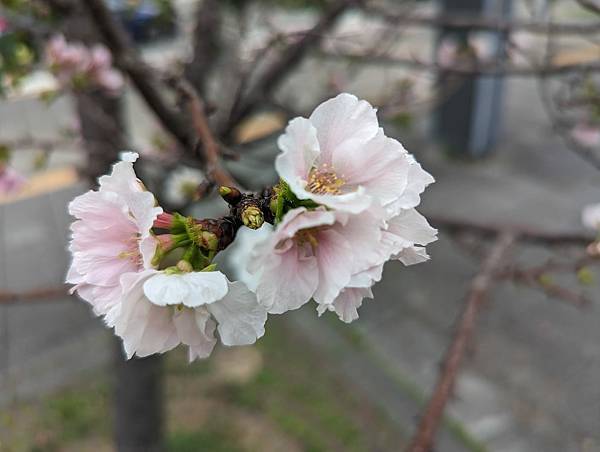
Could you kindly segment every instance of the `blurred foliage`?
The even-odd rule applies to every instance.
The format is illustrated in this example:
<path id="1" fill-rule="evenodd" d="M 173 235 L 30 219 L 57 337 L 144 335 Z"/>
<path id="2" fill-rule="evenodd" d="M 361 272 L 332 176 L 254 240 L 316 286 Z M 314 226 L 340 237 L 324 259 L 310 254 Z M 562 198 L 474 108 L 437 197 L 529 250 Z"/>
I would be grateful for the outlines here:
<path id="1" fill-rule="evenodd" d="M 18 85 L 22 78 L 30 72 L 36 59 L 36 54 L 31 42 L 25 33 L 9 32 L 4 34 L 0 35 L 0 95 L 4 95 L 7 88 Z"/>

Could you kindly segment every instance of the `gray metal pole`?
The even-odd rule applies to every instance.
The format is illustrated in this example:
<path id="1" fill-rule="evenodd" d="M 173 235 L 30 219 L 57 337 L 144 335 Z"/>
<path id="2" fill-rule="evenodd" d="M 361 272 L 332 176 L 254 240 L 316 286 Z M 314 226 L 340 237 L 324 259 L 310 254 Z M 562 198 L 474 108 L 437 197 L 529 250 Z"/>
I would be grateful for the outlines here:
<path id="1" fill-rule="evenodd" d="M 436 138 L 449 154 L 462 157 L 481 157 L 492 151 L 497 142 L 501 128 L 501 110 L 504 87 L 504 82 L 501 76 L 471 76 L 452 74 L 442 71 L 438 78 L 441 101 L 433 116 L 433 131 Z M 491 18 L 506 19 L 510 17 L 511 0 L 496 1 L 492 0 L 440 0 L 440 14 L 446 16 L 486 17 Z M 505 57 L 506 34 L 487 31 L 478 31 L 465 27 L 442 27 L 439 31 L 437 46 L 445 40 L 453 40 L 461 47 L 467 47 L 469 40 L 475 37 L 487 45 L 494 64 L 502 61 Z"/>

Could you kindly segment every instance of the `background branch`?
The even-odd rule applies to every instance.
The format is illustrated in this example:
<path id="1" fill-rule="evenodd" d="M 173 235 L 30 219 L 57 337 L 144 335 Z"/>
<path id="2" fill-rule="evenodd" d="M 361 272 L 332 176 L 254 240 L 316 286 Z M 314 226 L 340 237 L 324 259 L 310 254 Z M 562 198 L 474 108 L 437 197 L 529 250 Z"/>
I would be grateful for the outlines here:
<path id="1" fill-rule="evenodd" d="M 473 280 L 465 302 L 464 308 L 459 320 L 451 343 L 445 355 L 439 376 L 433 393 L 429 401 L 407 452 L 430 452 L 434 438 L 442 419 L 446 404 L 452 393 L 453 387 L 468 344 L 472 336 L 479 311 L 489 292 L 494 282 L 494 274 L 501 265 L 515 240 L 515 236 L 510 233 L 504 233 L 497 237 L 492 248 L 483 262 L 481 271 Z"/>

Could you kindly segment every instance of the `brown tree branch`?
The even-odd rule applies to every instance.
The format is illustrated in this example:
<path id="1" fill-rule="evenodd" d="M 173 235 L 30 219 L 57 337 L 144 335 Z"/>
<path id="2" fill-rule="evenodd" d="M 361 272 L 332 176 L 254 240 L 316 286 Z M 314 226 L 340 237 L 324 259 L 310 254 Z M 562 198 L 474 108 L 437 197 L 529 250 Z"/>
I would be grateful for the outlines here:
<path id="1" fill-rule="evenodd" d="M 39 301 L 43 299 L 50 299 L 62 296 L 68 296 L 68 291 L 66 286 L 57 286 L 59 287 L 54 287 L 30 290 L 22 292 L 12 292 L 0 291 L 0 304 L 6 304 Z"/>
<path id="2" fill-rule="evenodd" d="M 218 144 L 212 132 L 206 116 L 204 104 L 190 83 L 180 78 L 170 78 L 169 82 L 179 94 L 188 106 L 192 120 L 193 127 L 200 139 L 201 146 L 197 146 L 197 150 L 202 154 L 202 160 L 204 163 L 206 175 L 209 180 L 219 185 L 231 186 L 235 186 L 239 185 L 229 172 L 223 168 L 220 162 L 220 158 L 221 152 Z"/>
<path id="3" fill-rule="evenodd" d="M 126 32 L 120 23 L 115 19 L 103 0 L 86 0 L 84 3 L 88 10 L 103 39 L 113 55 L 116 66 L 128 75 L 150 108 L 156 115 L 165 127 L 188 152 L 194 149 L 195 140 L 190 132 L 189 122 L 179 114 L 161 93 L 161 84 L 154 71 L 140 57 L 132 45 Z"/>
<path id="4" fill-rule="evenodd" d="M 468 76 L 485 76 L 536 77 L 557 76 L 575 72 L 600 72 L 600 63 L 596 62 L 591 63 L 552 65 L 525 67 L 512 65 L 503 65 L 495 63 L 489 64 L 456 64 L 452 66 L 443 66 L 433 61 L 424 61 L 416 58 L 396 57 L 383 54 L 379 55 L 371 53 L 340 51 L 322 51 L 318 52 L 325 57 L 335 59 L 343 59 L 362 64 L 388 65 L 406 67 L 410 69 Z"/>
<path id="5" fill-rule="evenodd" d="M 594 241 L 594 237 L 585 233 L 568 231 L 564 232 L 557 232 L 538 229 L 530 226 L 472 222 L 467 220 L 432 215 L 428 217 L 432 225 L 452 233 L 472 233 L 486 237 L 495 237 L 503 232 L 508 232 L 517 235 L 519 241 L 536 244 L 557 246 L 562 245 L 586 246 Z"/>
<path id="6" fill-rule="evenodd" d="M 478 314 L 494 282 L 494 274 L 502 263 L 515 240 L 515 236 L 510 233 L 503 233 L 497 237 L 494 244 L 483 263 L 480 273 L 473 280 L 465 302 L 464 308 L 458 323 L 451 343 L 445 355 L 438 380 L 433 393 L 422 416 L 416 432 L 406 452 L 430 452 L 437 431 L 441 422 L 446 404 L 452 393 L 455 381 L 468 344 L 473 333 Z"/>
<path id="7" fill-rule="evenodd" d="M 238 123 L 254 110 L 269 92 L 273 91 L 302 60 L 309 49 L 319 44 L 326 32 L 335 24 L 337 20 L 351 5 L 355 4 L 357 0 L 337 0 L 323 12 L 318 22 L 299 39 L 291 44 L 282 51 L 280 55 L 264 72 L 259 79 L 249 90 L 242 101 L 238 103 L 232 111 L 223 131 L 223 135 L 228 135 Z"/>

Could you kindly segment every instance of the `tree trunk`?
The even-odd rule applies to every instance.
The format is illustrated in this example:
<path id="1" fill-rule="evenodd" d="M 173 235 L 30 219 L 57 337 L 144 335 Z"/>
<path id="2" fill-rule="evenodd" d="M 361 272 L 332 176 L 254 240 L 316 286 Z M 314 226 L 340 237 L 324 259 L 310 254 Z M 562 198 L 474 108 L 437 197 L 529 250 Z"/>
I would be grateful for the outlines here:
<path id="1" fill-rule="evenodd" d="M 156 355 L 145 358 L 135 358 L 125 361 L 119 340 L 115 360 L 116 375 L 114 432 L 117 452 L 160 452 L 164 450 L 163 439 L 163 398 L 162 355 Z"/>
<path id="2" fill-rule="evenodd" d="M 139 359 L 125 360 L 120 341 L 115 341 L 114 364 L 115 368 L 114 413 L 114 427 L 115 449 L 119 452 L 158 452 L 163 450 L 162 376 L 161 356 Z M 93 182 L 99 176 L 108 172 L 122 150 L 128 149 L 124 118 L 123 99 L 119 96 L 111 96 L 99 90 L 76 93 L 75 99 L 81 134 L 87 155 L 86 166 L 82 172 Z M 63 31 L 67 40 L 93 44 L 98 42 L 98 35 L 84 8 L 81 3 L 65 20 Z"/>

